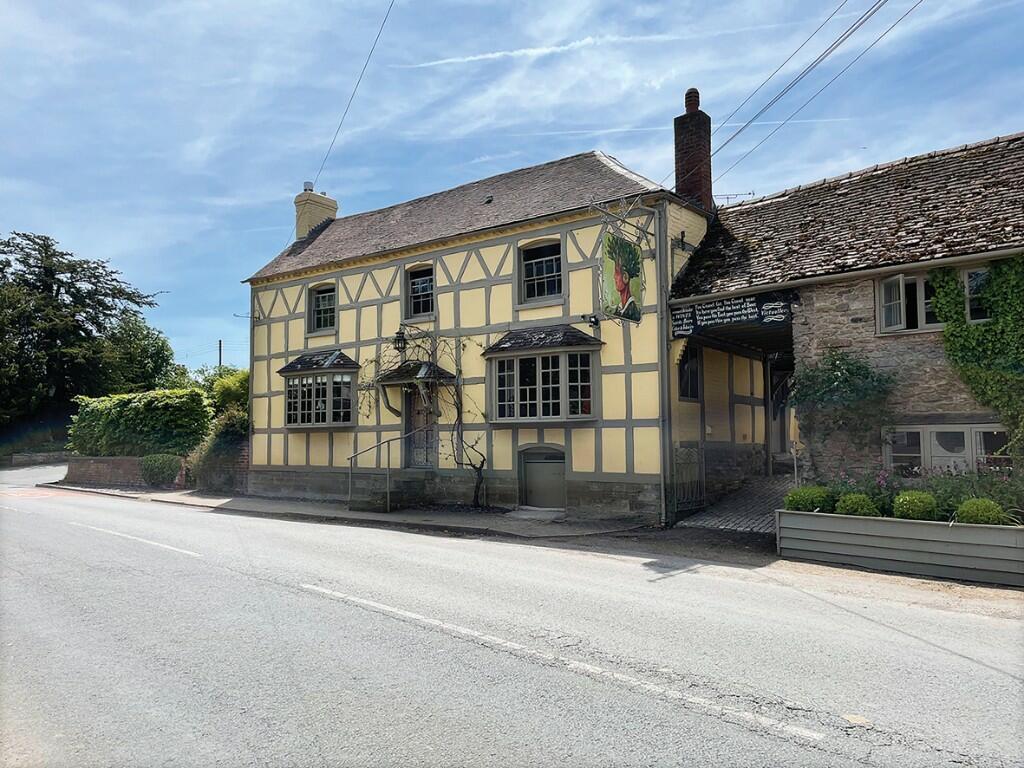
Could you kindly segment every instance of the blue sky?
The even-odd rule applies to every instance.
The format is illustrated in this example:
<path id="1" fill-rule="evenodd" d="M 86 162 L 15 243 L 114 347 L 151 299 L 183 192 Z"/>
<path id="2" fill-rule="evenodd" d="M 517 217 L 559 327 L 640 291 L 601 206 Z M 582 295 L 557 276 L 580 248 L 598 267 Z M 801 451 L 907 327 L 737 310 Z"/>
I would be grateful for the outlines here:
<path id="1" fill-rule="evenodd" d="M 386 0 L 343 2 L 290 0 L 105 2 L 0 1 L 0 232 L 23 230 L 51 234 L 79 255 L 109 260 L 143 290 L 165 292 L 148 318 L 170 337 L 180 361 L 192 366 L 215 361 L 216 340 L 225 339 L 227 362 L 246 364 L 247 333 L 248 288 L 240 283 L 284 247 L 295 219 L 292 198 L 317 170 L 386 6 Z M 700 87 L 703 109 L 720 121 L 832 11 L 840 0 L 816 2 L 596 2 L 544 0 L 437 2 L 398 0 L 337 145 L 317 185 L 339 200 L 342 214 L 368 210 L 522 166 L 596 148 L 610 153 L 638 172 L 660 181 L 671 169 L 673 116 L 681 112 L 685 88 Z M 1020 0 L 926 0 L 917 10 L 773 139 L 715 184 L 715 193 L 769 192 L 888 160 L 1024 129 L 1024 58 L 1019 54 L 1024 5 Z M 913 0 L 891 0 L 870 23 L 781 102 L 716 157 L 716 175 L 782 120 L 910 6 Z M 855 19 L 870 1 L 849 0 L 834 19 L 737 119 L 746 118 Z"/>

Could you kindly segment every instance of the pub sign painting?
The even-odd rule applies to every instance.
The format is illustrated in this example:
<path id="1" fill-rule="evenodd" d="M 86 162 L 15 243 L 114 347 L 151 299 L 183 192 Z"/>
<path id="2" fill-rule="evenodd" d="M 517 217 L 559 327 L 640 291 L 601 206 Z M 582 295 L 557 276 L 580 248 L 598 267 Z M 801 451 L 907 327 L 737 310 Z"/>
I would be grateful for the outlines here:
<path id="1" fill-rule="evenodd" d="M 641 308 L 643 304 L 643 265 L 641 251 L 637 245 L 617 235 L 609 233 L 604 236 L 602 252 L 602 308 L 604 313 L 611 317 L 638 323 L 641 319 Z"/>

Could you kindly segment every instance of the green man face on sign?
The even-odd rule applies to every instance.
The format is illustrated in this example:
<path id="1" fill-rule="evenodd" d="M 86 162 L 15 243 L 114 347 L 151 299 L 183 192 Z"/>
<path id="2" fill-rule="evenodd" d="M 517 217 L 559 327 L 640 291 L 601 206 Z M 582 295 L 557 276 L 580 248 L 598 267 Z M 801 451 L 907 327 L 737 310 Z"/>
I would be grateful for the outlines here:
<path id="1" fill-rule="evenodd" d="M 640 251 L 637 246 L 618 236 L 607 234 L 604 240 L 604 255 L 606 274 L 611 271 L 612 285 L 606 279 L 605 292 L 605 310 L 617 317 L 639 323 L 641 316 L 638 300 L 642 301 L 642 265 Z"/>

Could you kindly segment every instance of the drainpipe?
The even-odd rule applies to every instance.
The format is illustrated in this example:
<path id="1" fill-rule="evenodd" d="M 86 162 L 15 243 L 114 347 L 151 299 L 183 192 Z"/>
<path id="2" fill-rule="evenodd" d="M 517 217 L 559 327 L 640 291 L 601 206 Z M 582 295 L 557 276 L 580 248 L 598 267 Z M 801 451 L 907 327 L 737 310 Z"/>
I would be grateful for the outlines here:
<path id="1" fill-rule="evenodd" d="M 668 526 L 669 514 L 667 506 L 669 501 L 668 484 L 671 480 L 674 467 L 672 456 L 670 366 L 670 347 L 671 341 L 666 324 L 666 313 L 668 294 L 668 275 L 671 256 L 669 250 L 665 209 L 668 203 L 663 201 L 655 211 L 656 233 L 657 309 L 658 337 L 658 363 L 661 406 L 659 410 L 661 449 L 662 457 L 660 477 L 661 487 L 660 523 L 663 528 Z"/>

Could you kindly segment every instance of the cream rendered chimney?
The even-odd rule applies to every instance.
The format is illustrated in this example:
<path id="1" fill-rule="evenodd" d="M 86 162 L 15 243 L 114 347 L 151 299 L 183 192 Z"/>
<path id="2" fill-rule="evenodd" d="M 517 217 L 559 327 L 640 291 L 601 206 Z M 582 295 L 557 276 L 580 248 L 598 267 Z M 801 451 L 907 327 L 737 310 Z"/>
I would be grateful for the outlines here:
<path id="1" fill-rule="evenodd" d="M 303 192 L 296 196 L 294 200 L 296 212 L 296 239 L 304 239 L 312 229 L 326 220 L 336 218 L 338 210 L 338 202 L 323 193 L 314 192 L 312 182 L 305 182 Z"/>

